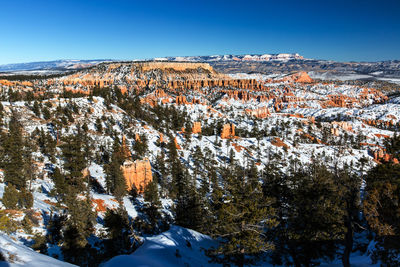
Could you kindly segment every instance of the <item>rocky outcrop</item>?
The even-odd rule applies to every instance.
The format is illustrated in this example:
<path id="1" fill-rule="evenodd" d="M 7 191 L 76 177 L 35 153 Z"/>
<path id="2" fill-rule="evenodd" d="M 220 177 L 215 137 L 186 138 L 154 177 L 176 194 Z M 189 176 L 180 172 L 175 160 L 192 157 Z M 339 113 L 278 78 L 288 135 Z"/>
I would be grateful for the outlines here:
<path id="1" fill-rule="evenodd" d="M 187 104 L 189 104 L 186 99 L 186 96 L 177 96 L 176 99 L 175 103 L 178 105 Z"/>
<path id="2" fill-rule="evenodd" d="M 269 117 L 271 114 L 268 108 L 266 107 L 260 107 L 262 108 L 252 109 L 254 110 L 249 109 L 245 110 L 246 114 L 262 119 Z"/>
<path id="3" fill-rule="evenodd" d="M 313 81 L 311 77 L 305 72 L 300 72 L 298 75 L 297 80 L 296 78 L 295 82 L 300 83 L 312 83 Z"/>
<path id="4" fill-rule="evenodd" d="M 383 148 L 381 148 L 379 149 L 374 151 L 373 154 L 374 159 L 378 162 L 391 162 L 394 164 L 398 164 L 399 162 L 397 158 L 393 157 L 394 156 L 385 152 L 387 151 Z"/>
<path id="5" fill-rule="evenodd" d="M 127 189 L 130 190 L 135 187 L 139 193 L 142 193 L 147 184 L 152 181 L 152 174 L 150 162 L 147 158 L 144 160 L 137 160 L 133 162 L 129 160 L 126 160 L 121 167 L 122 172 L 127 184 Z"/>
<path id="6" fill-rule="evenodd" d="M 331 134 L 337 136 L 339 136 L 339 128 L 343 129 L 345 131 L 352 131 L 352 127 L 348 122 L 344 121 L 336 122 L 338 121 L 333 121 L 332 123 Z"/>
<path id="7" fill-rule="evenodd" d="M 207 63 L 194 63 L 190 62 L 186 63 L 176 62 L 144 62 L 142 63 L 134 63 L 138 66 L 142 68 L 142 71 L 148 71 L 157 69 L 164 70 L 168 70 L 170 69 L 176 71 L 184 71 L 202 69 L 212 72 L 215 72 L 211 66 Z"/>
<path id="8" fill-rule="evenodd" d="M 282 141 L 279 137 L 275 137 L 272 141 L 271 139 L 271 144 L 278 147 L 282 147 L 289 148 L 289 146 Z"/>
<path id="9" fill-rule="evenodd" d="M 180 150 L 181 148 L 181 147 L 178 142 L 176 136 L 174 139 L 174 142 L 176 149 Z"/>
<path id="10" fill-rule="evenodd" d="M 230 139 L 235 137 L 235 128 L 234 124 L 224 124 L 221 133 L 221 138 L 224 139 Z"/>
<path id="11" fill-rule="evenodd" d="M 193 123 L 192 132 L 193 134 L 200 133 L 201 133 L 201 122 L 195 122 Z"/>

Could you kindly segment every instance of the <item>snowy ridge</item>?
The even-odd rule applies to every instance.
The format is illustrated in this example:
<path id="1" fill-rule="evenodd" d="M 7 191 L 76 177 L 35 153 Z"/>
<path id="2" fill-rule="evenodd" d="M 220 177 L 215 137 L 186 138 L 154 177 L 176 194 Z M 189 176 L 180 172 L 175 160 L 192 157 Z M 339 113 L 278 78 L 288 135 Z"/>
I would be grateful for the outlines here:
<path id="1" fill-rule="evenodd" d="M 7 262 L 0 262 L 0 267 L 4 267 L 8 266 L 13 267 L 22 266 L 37 267 L 52 266 L 69 267 L 76 266 L 39 253 L 15 241 L 11 238 L 5 235 L 0 233 L 0 251 L 4 257 L 9 261 Z"/>
<path id="2" fill-rule="evenodd" d="M 143 245 L 130 255 L 123 255 L 115 257 L 100 267 L 136 266 L 161 267 L 188 266 L 220 266 L 220 265 L 209 263 L 210 259 L 204 254 L 205 250 L 217 245 L 217 242 L 212 240 L 209 236 L 201 234 L 192 230 L 176 226 L 171 226 L 170 230 L 155 236 L 146 238 Z"/>

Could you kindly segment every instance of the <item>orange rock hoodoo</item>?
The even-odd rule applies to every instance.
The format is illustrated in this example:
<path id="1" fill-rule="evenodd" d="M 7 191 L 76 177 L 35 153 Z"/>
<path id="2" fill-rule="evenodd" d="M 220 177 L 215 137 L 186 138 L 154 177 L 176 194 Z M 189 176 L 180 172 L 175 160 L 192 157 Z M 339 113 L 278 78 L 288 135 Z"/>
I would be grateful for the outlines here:
<path id="1" fill-rule="evenodd" d="M 221 134 L 221 138 L 224 139 L 230 139 L 235 137 L 235 128 L 234 124 L 226 124 L 222 126 L 224 127 L 223 128 Z"/>
<path id="2" fill-rule="evenodd" d="M 133 162 L 129 160 L 126 160 L 121 167 L 124 177 L 126 181 L 128 190 L 131 190 L 134 186 L 140 194 L 142 193 L 147 184 L 152 181 L 152 174 L 150 162 L 147 158 L 144 160 L 137 160 Z"/>
<path id="3" fill-rule="evenodd" d="M 269 117 L 271 115 L 269 109 L 266 107 L 260 107 L 262 108 L 252 109 L 254 110 L 248 109 L 247 108 L 246 113 L 249 115 L 254 116 L 261 119 Z"/>
<path id="4" fill-rule="evenodd" d="M 178 105 L 185 104 L 189 104 L 187 101 L 185 96 L 177 96 L 176 99 L 176 104 Z"/>
<path id="5" fill-rule="evenodd" d="M 201 133 L 201 122 L 194 122 L 192 129 L 192 133 L 194 134 L 198 133 Z"/>
<path id="6" fill-rule="evenodd" d="M 390 162 L 390 161 L 394 163 L 394 164 L 398 164 L 399 162 L 399 160 L 398 159 L 393 157 L 393 155 L 386 153 L 387 152 L 383 149 L 379 149 L 374 152 L 373 153 L 374 159 L 379 162 Z"/>

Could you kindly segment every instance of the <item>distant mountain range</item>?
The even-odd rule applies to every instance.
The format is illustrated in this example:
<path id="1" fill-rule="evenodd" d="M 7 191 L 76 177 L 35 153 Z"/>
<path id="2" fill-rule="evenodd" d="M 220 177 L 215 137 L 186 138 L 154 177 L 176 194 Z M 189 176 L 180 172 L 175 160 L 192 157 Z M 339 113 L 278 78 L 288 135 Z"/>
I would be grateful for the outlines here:
<path id="1" fill-rule="evenodd" d="M 358 79 L 381 80 L 385 80 L 400 83 L 400 60 L 394 60 L 375 62 L 340 62 L 324 60 L 307 59 L 296 53 L 282 53 L 278 54 L 258 54 L 236 55 L 222 55 L 200 56 L 167 57 L 155 58 L 146 60 L 165 61 L 173 61 L 204 62 L 208 63 L 216 70 L 223 73 L 256 73 L 267 74 L 276 73 L 285 74 L 300 71 L 305 71 L 309 73 L 311 77 L 315 79 L 332 80 L 354 80 Z M 47 74 L 60 73 L 84 68 L 92 66 L 102 62 L 111 62 L 116 60 L 98 59 L 100 60 L 61 60 L 42 62 L 22 63 L 14 64 L 0 65 L 0 72 L 11 74 Z"/>
<path id="2" fill-rule="evenodd" d="M 232 61 L 241 62 L 239 61 L 250 62 L 254 61 L 258 62 L 277 61 L 299 60 L 303 60 L 304 57 L 296 53 L 292 54 L 284 53 L 279 54 L 266 54 L 244 55 L 223 55 L 201 56 L 197 56 L 175 57 L 170 57 L 154 58 L 154 60 L 165 61 L 180 61 L 203 62 L 213 62 L 228 61 Z"/>
<path id="3" fill-rule="evenodd" d="M 101 60 L 66 60 L 44 61 L 40 62 L 20 63 L 0 65 L 0 72 L 14 72 L 19 71 L 40 72 L 64 72 L 66 71 L 80 69 L 92 66 L 102 62 L 113 61 L 109 60 L 99 59 Z"/>

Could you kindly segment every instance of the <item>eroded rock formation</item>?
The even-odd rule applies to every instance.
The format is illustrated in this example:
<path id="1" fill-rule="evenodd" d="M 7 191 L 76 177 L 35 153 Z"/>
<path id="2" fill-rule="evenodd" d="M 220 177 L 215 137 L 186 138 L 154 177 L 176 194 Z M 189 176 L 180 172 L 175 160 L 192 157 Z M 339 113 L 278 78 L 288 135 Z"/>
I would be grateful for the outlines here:
<path id="1" fill-rule="evenodd" d="M 234 124 L 224 124 L 221 133 L 221 138 L 224 139 L 230 139 L 235 137 L 235 128 Z"/>
<path id="2" fill-rule="evenodd" d="M 129 160 L 126 160 L 121 167 L 127 185 L 127 189 L 130 190 L 135 187 L 139 193 L 142 193 L 147 184 L 152 181 L 152 174 L 150 162 L 147 158 L 144 160 L 137 160 L 133 162 Z"/>
<path id="3" fill-rule="evenodd" d="M 200 133 L 201 133 L 201 122 L 195 122 L 193 123 L 192 132 L 193 134 Z"/>

